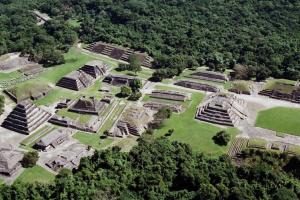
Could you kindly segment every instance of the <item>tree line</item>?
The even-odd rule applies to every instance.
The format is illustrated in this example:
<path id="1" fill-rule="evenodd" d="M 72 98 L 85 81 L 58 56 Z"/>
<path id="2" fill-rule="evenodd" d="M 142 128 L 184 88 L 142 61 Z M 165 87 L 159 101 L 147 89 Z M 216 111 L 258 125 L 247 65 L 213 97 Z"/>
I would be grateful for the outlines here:
<path id="1" fill-rule="evenodd" d="M 77 33 L 68 25 L 64 19 L 57 18 L 49 21 L 41 26 L 37 26 L 37 20 L 32 11 L 39 8 L 40 4 L 45 1 L 29 0 L 25 1 L 9 0 L 0 1 L 0 44 L 0 55 L 11 52 L 22 52 L 23 55 L 29 55 L 31 60 L 34 61 L 39 62 L 48 66 L 60 64 L 64 62 L 63 53 L 67 51 L 70 47 L 77 39 Z"/>
<path id="2" fill-rule="evenodd" d="M 205 65 L 216 71 L 222 71 L 226 68 L 233 68 L 237 64 L 242 65 L 248 73 L 251 78 L 255 77 L 259 80 L 269 76 L 277 78 L 299 79 L 300 65 L 300 39 L 299 35 L 300 29 L 299 25 L 300 19 L 300 3 L 294 0 L 252 1 L 231 0 L 227 1 L 214 0 L 210 1 L 191 0 L 187 1 L 179 0 L 162 1 L 157 0 L 47 0 L 40 8 L 54 17 L 58 17 L 66 19 L 77 19 L 82 22 L 78 34 L 83 42 L 90 43 L 99 40 L 131 47 L 138 50 L 145 51 L 155 58 L 154 66 L 160 69 L 154 74 L 156 79 L 171 77 L 180 73 L 184 68 Z"/>
<path id="3" fill-rule="evenodd" d="M 116 199 L 134 199 L 138 200 L 147 199 L 191 199 L 216 200 L 223 199 L 237 200 L 274 199 L 287 200 L 300 199 L 300 174 L 299 167 L 300 157 L 292 157 L 282 154 L 252 150 L 248 150 L 243 153 L 243 161 L 241 166 L 234 165 L 228 156 L 213 157 L 194 153 L 189 145 L 169 140 L 165 138 L 153 139 L 153 135 L 146 134 L 139 139 L 139 143 L 129 153 L 121 152 L 119 147 L 101 151 L 96 151 L 92 157 L 82 159 L 79 169 L 72 172 L 68 170 L 62 170 L 57 176 L 53 184 L 33 184 L 15 183 L 11 186 L 0 185 L 0 199 Z"/>

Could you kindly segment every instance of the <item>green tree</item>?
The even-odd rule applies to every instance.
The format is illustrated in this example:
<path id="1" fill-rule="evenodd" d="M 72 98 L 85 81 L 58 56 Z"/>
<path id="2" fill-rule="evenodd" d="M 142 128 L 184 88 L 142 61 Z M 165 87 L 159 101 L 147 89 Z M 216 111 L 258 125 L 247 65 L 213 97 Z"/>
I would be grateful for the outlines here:
<path id="1" fill-rule="evenodd" d="M 225 131 L 223 130 L 219 132 L 213 137 L 213 141 L 217 144 L 222 146 L 226 146 L 230 140 L 230 135 Z"/>
<path id="2" fill-rule="evenodd" d="M 140 71 L 142 70 L 141 65 L 141 61 L 140 57 L 136 54 L 132 54 L 129 59 L 129 68 L 128 68 L 129 70 L 134 72 L 135 74 Z"/>
<path id="3" fill-rule="evenodd" d="M 133 94 L 134 93 L 138 92 L 141 87 L 142 87 L 142 83 L 141 80 L 137 79 L 132 79 L 134 80 L 130 81 L 129 85 L 132 90 Z"/>
<path id="4" fill-rule="evenodd" d="M 39 158 L 38 152 L 34 151 L 30 151 L 32 152 L 26 152 L 28 153 L 24 154 L 24 156 L 21 162 L 23 167 L 28 168 L 34 167 Z"/>
<path id="5" fill-rule="evenodd" d="M 121 89 L 120 95 L 123 97 L 127 97 L 131 95 L 132 95 L 132 89 L 130 87 L 126 86 L 122 86 Z"/>

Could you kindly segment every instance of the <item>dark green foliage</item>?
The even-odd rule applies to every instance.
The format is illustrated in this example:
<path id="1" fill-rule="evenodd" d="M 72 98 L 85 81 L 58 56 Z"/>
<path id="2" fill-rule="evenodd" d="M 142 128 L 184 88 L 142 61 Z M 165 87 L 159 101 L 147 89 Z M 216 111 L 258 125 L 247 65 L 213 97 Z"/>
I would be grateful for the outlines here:
<path id="1" fill-rule="evenodd" d="M 11 52 L 21 51 L 24 54 L 30 54 L 30 58 L 34 61 L 39 62 L 47 66 L 59 64 L 63 63 L 64 61 L 62 54 L 63 52 L 68 50 L 73 43 L 77 40 L 77 33 L 71 29 L 63 19 L 54 19 L 49 21 L 42 26 L 38 26 L 36 18 L 32 12 L 35 9 L 43 2 L 35 0 L 21 1 L 16 1 L 14 0 L 9 3 L 0 1 L 0 28 L 1 26 L 0 35 L 0 55 Z"/>
<path id="2" fill-rule="evenodd" d="M 141 80 L 137 79 L 132 79 L 134 80 L 130 81 L 129 85 L 132 90 L 134 93 L 140 91 L 138 90 L 142 87 L 142 83 Z"/>
<path id="3" fill-rule="evenodd" d="M 45 185 L 41 184 L 36 184 L 30 185 L 18 183 L 11 186 L 0 185 L 0 199 L 141 199 L 187 199 L 191 200 L 202 199 L 206 200 L 209 199 L 240 200 L 251 199 L 272 199 L 276 200 L 281 199 L 298 199 L 300 196 L 300 181 L 287 173 L 282 169 L 283 163 L 279 162 L 283 160 L 287 161 L 289 158 L 282 155 L 264 152 L 254 151 L 248 153 L 243 165 L 237 167 L 231 163 L 231 159 L 225 155 L 218 158 L 212 158 L 208 156 L 199 154 L 194 154 L 188 145 L 176 142 L 171 142 L 167 139 L 163 139 L 153 140 L 152 134 L 145 134 L 138 140 L 139 144 L 128 153 L 121 152 L 118 147 L 102 151 L 96 151 L 92 157 L 82 159 L 79 169 L 73 172 L 64 169 L 58 175 L 54 184 Z M 254 162 L 247 162 L 247 159 L 253 159 Z"/>
<path id="4" fill-rule="evenodd" d="M 213 138 L 212 138 L 215 143 L 221 146 L 226 146 L 230 140 L 230 135 L 223 130 L 223 131 L 218 132 Z"/>
<path id="5" fill-rule="evenodd" d="M 137 101 L 138 100 L 142 97 L 142 93 L 138 91 L 139 92 L 135 92 L 130 95 L 129 100 L 133 101 Z"/>
<path id="6" fill-rule="evenodd" d="M 236 63 L 251 67 L 255 71 L 250 75 L 260 80 L 266 76 L 283 77 L 291 79 L 298 79 L 300 68 L 300 43 L 299 36 L 300 28 L 299 24 L 300 12 L 299 2 L 294 0 L 254 1 L 243 1 L 239 0 L 221 1 L 217 0 L 205 1 L 199 1 L 193 0 L 189 1 L 175 0 L 168 1 L 154 0 L 126 0 L 122 1 L 98 0 L 71 0 L 67 1 L 55 0 L 46 0 L 41 9 L 53 16 L 59 16 L 65 19 L 71 17 L 81 19 L 80 39 L 88 43 L 100 40 L 131 47 L 137 50 L 146 51 L 155 58 L 154 67 L 167 69 L 167 71 L 160 71 L 155 74 L 154 80 L 158 80 L 162 77 L 166 78 L 181 72 L 184 68 L 205 65 L 216 71 L 222 71 L 226 68 L 232 68 Z M 266 69 L 261 72 L 260 68 Z"/>
<path id="7" fill-rule="evenodd" d="M 24 155 L 24 156 L 21 162 L 23 167 L 26 168 L 34 167 L 36 165 L 36 161 L 37 162 L 39 157 L 37 152 L 35 151 L 31 151 L 33 152 L 29 152 L 25 154 Z"/>
<path id="8" fill-rule="evenodd" d="M 123 97 L 127 97 L 131 95 L 132 93 L 132 89 L 130 87 L 126 86 L 122 86 L 121 89 L 120 96 Z"/>
<path id="9" fill-rule="evenodd" d="M 4 111 L 5 103 L 5 97 L 2 95 L 0 95 L 0 113 L 1 115 Z"/>
<path id="10" fill-rule="evenodd" d="M 128 70 L 133 71 L 135 73 L 136 73 L 142 70 L 141 65 L 141 61 L 138 55 L 134 54 L 132 54 L 129 59 L 130 60 L 129 65 L 129 66 Z"/>

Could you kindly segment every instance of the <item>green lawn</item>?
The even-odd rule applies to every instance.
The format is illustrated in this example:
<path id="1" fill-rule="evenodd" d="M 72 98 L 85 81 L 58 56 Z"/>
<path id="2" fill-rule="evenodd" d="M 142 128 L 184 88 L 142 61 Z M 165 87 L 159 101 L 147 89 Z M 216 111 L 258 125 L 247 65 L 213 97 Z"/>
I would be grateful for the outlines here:
<path id="1" fill-rule="evenodd" d="M 85 114 L 81 114 L 73 112 L 70 112 L 66 109 L 61 109 L 56 113 L 60 116 L 68 117 L 69 118 L 75 120 L 79 119 L 79 122 L 84 123 L 82 124 L 89 122 L 90 118 L 91 120 L 92 115 Z"/>
<path id="2" fill-rule="evenodd" d="M 213 142 L 212 138 L 217 132 L 222 130 L 222 128 L 213 125 L 208 123 L 198 121 L 194 119 L 197 107 L 204 97 L 204 95 L 199 93 L 194 93 L 192 97 L 192 101 L 190 106 L 184 113 L 180 114 L 173 114 L 171 118 L 165 122 L 164 127 L 154 132 L 157 137 L 165 135 L 170 128 L 176 129 L 170 138 L 170 139 L 190 144 L 194 151 L 198 152 L 202 152 L 213 155 L 220 155 L 226 153 L 228 149 L 230 144 L 222 147 L 217 145 Z M 228 128 L 227 130 L 231 135 L 233 137 L 238 133 L 237 129 L 233 128 Z"/>
<path id="3" fill-rule="evenodd" d="M 136 74 L 133 72 L 127 70 L 123 71 L 116 71 L 115 69 L 113 70 L 112 71 L 113 74 L 122 74 L 127 75 L 134 76 L 145 79 L 150 79 L 148 78 L 152 77 L 152 75 L 154 71 L 153 69 L 143 68 L 142 69 L 142 70 Z"/>
<path id="4" fill-rule="evenodd" d="M 11 79 L 20 77 L 22 73 L 21 73 L 17 71 L 13 71 L 15 72 L 6 73 L 2 73 L 4 72 L 0 73 L 0 78 L 1 82 L 3 80 L 9 80 Z"/>
<path id="5" fill-rule="evenodd" d="M 38 182 L 39 183 L 46 183 L 53 182 L 55 178 L 55 175 L 49 172 L 40 166 L 36 165 L 38 166 L 32 167 L 34 168 L 29 168 L 25 169 L 22 173 L 16 180 L 17 182 L 30 183 Z"/>
<path id="6" fill-rule="evenodd" d="M 258 116 L 256 120 L 256 126 L 272 130 L 279 132 L 291 134 L 295 135 L 300 136 L 300 128 L 299 124 L 300 120 L 300 109 L 293 108 L 279 107 L 278 107 L 270 109 L 259 112 Z"/>
<path id="7" fill-rule="evenodd" d="M 118 118 L 124 109 L 126 105 L 125 103 L 123 104 L 119 104 L 121 103 L 117 102 L 117 107 L 113 110 L 109 112 L 113 112 L 111 114 L 106 120 L 100 130 L 97 134 L 90 134 L 82 132 L 78 132 L 72 137 L 78 140 L 79 142 L 83 144 L 92 146 L 95 149 L 102 149 L 109 145 L 113 142 L 113 138 L 100 139 L 100 136 L 104 134 L 102 133 L 106 130 L 109 130 L 113 125 L 114 123 Z"/>

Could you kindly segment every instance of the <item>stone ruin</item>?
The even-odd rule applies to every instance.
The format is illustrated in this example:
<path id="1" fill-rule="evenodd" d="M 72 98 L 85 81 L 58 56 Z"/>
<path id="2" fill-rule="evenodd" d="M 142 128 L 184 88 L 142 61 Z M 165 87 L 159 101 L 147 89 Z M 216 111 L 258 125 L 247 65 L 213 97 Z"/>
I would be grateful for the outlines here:
<path id="1" fill-rule="evenodd" d="M 245 109 L 246 105 L 245 101 L 241 99 L 239 99 L 234 95 L 219 93 L 218 94 L 214 94 L 210 96 L 209 97 L 203 104 L 203 105 L 198 108 L 195 118 L 199 120 L 211 123 L 228 126 L 234 126 L 238 125 L 241 121 L 246 119 L 247 118 L 247 114 Z"/>
<path id="2" fill-rule="evenodd" d="M 209 92 L 219 92 L 220 90 L 220 89 L 214 86 L 206 84 L 190 81 L 182 80 L 177 82 L 176 81 L 175 85 L 184 87 L 192 89 L 204 91 Z"/>
<path id="3" fill-rule="evenodd" d="M 152 112 L 146 108 L 140 107 L 133 107 L 133 106 L 125 110 L 121 117 L 116 123 L 110 132 L 110 136 L 123 138 L 128 136 L 129 135 L 139 136 L 147 129 L 149 121 L 150 123 L 153 118 L 152 116 Z"/>
<path id="4" fill-rule="evenodd" d="M 82 114 L 88 114 L 97 115 L 103 111 L 107 105 L 108 104 L 106 100 L 97 100 L 96 98 L 92 97 L 89 98 L 81 97 L 75 103 L 71 105 L 68 111 L 74 112 Z"/>
<path id="5" fill-rule="evenodd" d="M 30 101 L 24 101 L 19 103 L 7 117 L 2 124 L 2 128 L 3 127 L 16 132 L 28 135 L 39 128 L 40 126 L 51 118 L 51 113 L 50 113 L 35 105 Z"/>
<path id="6" fill-rule="evenodd" d="M 56 172 L 58 172 L 63 168 L 71 170 L 76 169 L 79 167 L 80 162 L 81 158 L 85 157 L 90 155 L 91 153 L 85 146 L 78 144 L 74 144 L 58 155 L 51 159 L 46 163 L 45 164 L 52 170 Z"/>
<path id="7" fill-rule="evenodd" d="M 11 176 L 18 172 L 21 168 L 22 167 L 20 162 L 23 158 L 23 153 L 20 151 L 14 150 L 10 147 L 2 147 L 6 145 L 0 145 L 2 146 L 0 149 L 0 174 L 6 175 L 7 176 Z"/>
<path id="8" fill-rule="evenodd" d="M 126 61 L 124 62 L 129 62 L 131 54 L 132 55 L 136 55 L 139 57 L 141 61 L 141 65 L 145 67 L 151 68 L 152 64 L 151 63 L 153 59 L 148 55 L 148 54 L 135 51 L 131 49 L 118 46 L 113 44 L 109 44 L 101 42 L 97 42 L 89 45 L 86 49 L 93 52 L 98 53 L 105 55 L 114 59 L 121 60 Z"/>
<path id="9" fill-rule="evenodd" d="M 74 71 L 60 79 L 56 85 L 60 87 L 72 90 L 78 91 L 84 88 L 88 87 L 92 85 L 94 80 L 93 80 L 92 76 L 89 75 L 84 72 L 79 70 L 80 71 Z"/>
<path id="10" fill-rule="evenodd" d="M 267 96 L 275 99 L 289 101 L 291 102 L 300 104 L 300 86 L 297 86 L 290 84 L 276 82 L 273 87 L 269 88 L 267 88 L 259 92 L 260 95 Z"/>
<path id="11" fill-rule="evenodd" d="M 38 100 L 44 97 L 49 94 L 52 89 L 53 88 L 49 85 L 44 85 L 40 84 L 39 87 L 39 88 L 30 87 L 22 88 L 15 87 L 3 90 L 4 93 L 10 97 L 10 99 L 17 103 L 28 100 L 32 100 L 33 101 Z"/>
<path id="12" fill-rule="evenodd" d="M 36 64 L 31 64 L 33 65 L 28 65 L 19 69 L 19 72 L 23 73 L 26 76 L 33 76 L 39 74 L 44 71 L 44 67 L 42 65 Z"/>
<path id="13" fill-rule="evenodd" d="M 147 102 L 142 105 L 146 108 L 148 108 L 152 110 L 158 111 L 163 108 L 167 108 L 171 110 L 172 112 L 179 113 L 183 112 L 184 110 L 183 106 L 179 104 L 171 104 L 159 102 L 152 101 L 148 102 Z"/>
<path id="14" fill-rule="evenodd" d="M 60 126 L 78 130 L 86 132 L 95 133 L 97 133 L 100 129 L 104 121 L 102 117 L 98 116 L 92 116 L 89 122 L 83 124 L 78 120 L 74 120 L 67 117 L 62 117 L 58 115 L 53 115 L 49 121 L 49 123 Z"/>
<path id="15" fill-rule="evenodd" d="M 107 75 L 103 81 L 104 82 L 105 82 L 112 85 L 117 86 L 122 86 L 126 85 L 128 86 L 130 82 L 131 81 L 137 78 L 129 76 L 123 75 L 108 75 L 108 77 Z"/>
<path id="16" fill-rule="evenodd" d="M 203 80 L 217 82 L 223 83 L 227 81 L 228 81 L 228 79 L 226 75 L 222 73 L 210 71 L 200 71 L 198 72 L 192 73 L 190 76 L 191 78 Z"/>
<path id="17" fill-rule="evenodd" d="M 60 87 L 72 90 L 78 91 L 84 88 L 91 86 L 97 78 L 103 75 L 107 72 L 107 67 L 103 62 L 95 60 L 95 61 L 88 62 L 88 63 L 76 71 L 74 71 L 63 77 L 58 81 L 56 85 Z"/>
<path id="18" fill-rule="evenodd" d="M 21 70 L 26 67 L 30 67 L 37 66 L 41 67 L 40 65 L 36 63 L 29 60 L 28 56 L 22 56 L 21 53 L 11 53 L 1 56 L 0 63 L 0 71 L 6 71 L 8 72 L 17 70 Z"/>
<path id="19" fill-rule="evenodd" d="M 69 139 L 69 136 L 65 129 L 59 129 L 58 130 L 54 130 L 46 135 L 47 136 L 42 137 L 36 144 L 35 142 L 34 148 L 43 151 L 48 151 L 55 148 L 61 144 Z"/>
<path id="20" fill-rule="evenodd" d="M 185 101 L 191 98 L 189 97 L 191 96 L 189 96 L 184 93 L 179 92 L 175 91 L 165 90 L 154 90 L 150 95 L 151 97 L 165 99 L 179 101 Z"/>
<path id="21" fill-rule="evenodd" d="M 108 67 L 104 62 L 98 60 L 94 60 L 87 63 L 82 67 L 79 69 L 81 70 L 93 77 L 95 79 L 96 79 L 101 76 L 103 76 L 107 73 Z"/>
<path id="22" fill-rule="evenodd" d="M 67 108 L 75 102 L 75 100 L 67 99 L 63 99 L 65 100 L 61 100 L 60 103 L 59 101 L 55 108 L 56 109 L 62 109 Z"/>
<path id="23" fill-rule="evenodd" d="M 37 25 L 40 25 L 38 26 L 45 24 L 45 22 L 49 21 L 51 18 L 45 13 L 41 13 L 40 11 L 36 10 L 34 10 L 33 13 L 35 15 L 38 22 L 37 21 Z"/>

